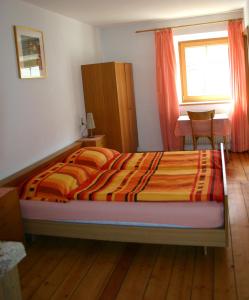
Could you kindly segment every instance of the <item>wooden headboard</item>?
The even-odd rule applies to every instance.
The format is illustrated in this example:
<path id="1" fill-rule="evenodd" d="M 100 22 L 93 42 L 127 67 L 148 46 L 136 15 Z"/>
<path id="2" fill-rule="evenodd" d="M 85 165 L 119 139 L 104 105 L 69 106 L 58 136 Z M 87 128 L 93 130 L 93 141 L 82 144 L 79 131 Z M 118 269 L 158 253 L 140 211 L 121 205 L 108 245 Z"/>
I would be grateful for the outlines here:
<path id="1" fill-rule="evenodd" d="M 82 143 L 81 141 L 77 141 L 60 150 L 59 150 L 52 154 L 27 167 L 0 181 L 0 187 L 5 186 L 10 186 L 17 187 L 28 178 L 38 173 L 43 169 L 57 162 L 62 161 L 71 153 L 82 147 Z"/>

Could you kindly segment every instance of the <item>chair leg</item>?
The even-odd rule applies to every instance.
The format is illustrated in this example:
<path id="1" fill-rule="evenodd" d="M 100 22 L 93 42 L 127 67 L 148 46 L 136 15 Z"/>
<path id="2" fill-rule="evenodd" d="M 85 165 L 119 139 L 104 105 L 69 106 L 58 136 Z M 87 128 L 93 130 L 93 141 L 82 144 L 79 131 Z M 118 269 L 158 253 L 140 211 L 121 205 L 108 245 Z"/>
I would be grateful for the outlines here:
<path id="1" fill-rule="evenodd" d="M 214 138 L 215 137 L 211 136 L 206 137 L 208 138 L 212 148 L 212 150 L 215 150 L 215 143 Z"/>
<path id="2" fill-rule="evenodd" d="M 214 150 L 215 150 L 215 146 L 214 139 L 213 136 L 211 140 L 212 148 Z"/>
<path id="3" fill-rule="evenodd" d="M 196 150 L 197 149 L 197 145 L 196 138 L 195 136 L 192 136 L 193 144 L 193 149 Z"/>
<path id="4" fill-rule="evenodd" d="M 186 140 L 184 135 L 183 138 L 183 152 L 185 149 L 185 140 Z"/>

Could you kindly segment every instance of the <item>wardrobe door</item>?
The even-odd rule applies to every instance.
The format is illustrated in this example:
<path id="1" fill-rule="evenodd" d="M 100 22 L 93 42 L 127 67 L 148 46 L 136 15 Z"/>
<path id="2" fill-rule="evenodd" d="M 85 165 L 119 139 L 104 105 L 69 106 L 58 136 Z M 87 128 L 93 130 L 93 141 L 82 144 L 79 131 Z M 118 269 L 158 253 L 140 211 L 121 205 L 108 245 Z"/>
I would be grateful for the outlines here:
<path id="1" fill-rule="evenodd" d="M 125 63 L 125 67 L 126 87 L 127 101 L 129 120 L 128 122 L 130 127 L 130 146 L 131 152 L 137 152 L 138 142 L 137 121 L 136 114 L 135 100 L 134 93 L 134 84 L 133 79 L 132 64 Z"/>
<path id="2" fill-rule="evenodd" d="M 107 138 L 107 144 L 109 148 L 115 149 L 121 152 L 123 151 L 122 142 L 121 129 L 119 109 L 118 102 L 118 98 L 116 82 L 115 69 L 115 63 L 111 62 L 112 63 L 105 63 L 101 64 L 102 68 L 103 88 L 104 93 L 105 113 L 105 122 L 104 126 Z"/>
<path id="3" fill-rule="evenodd" d="M 119 63 L 109 62 L 111 63 L 106 63 L 87 65 L 82 66 L 82 75 L 86 112 L 92 112 L 93 114 L 96 127 L 95 134 L 105 134 L 106 136 L 107 147 L 115 149 L 122 152 L 136 152 L 138 144 L 137 139 L 137 130 L 133 83 L 132 72 L 132 68 L 131 64 Z"/>
<path id="4" fill-rule="evenodd" d="M 115 67 L 114 63 L 103 63 L 99 64 L 88 65 L 82 66 L 82 73 L 84 94 L 85 102 L 86 112 L 92 112 L 94 119 L 96 128 L 95 130 L 95 134 L 106 134 L 106 143 L 107 147 L 115 149 L 119 151 L 123 151 L 122 146 L 121 131 L 120 127 L 119 112 L 117 96 L 116 80 L 115 75 Z"/>
<path id="5" fill-rule="evenodd" d="M 102 76 L 102 69 L 100 64 L 94 64 L 90 65 L 86 65 L 82 66 L 82 74 L 83 88 L 85 107 L 86 112 L 92 112 L 94 119 L 96 128 L 95 130 L 95 134 L 105 134 L 105 130 L 104 126 L 102 126 L 105 121 L 105 109 L 104 96 L 103 85 L 104 87 Z"/>
<path id="6" fill-rule="evenodd" d="M 116 82 L 118 98 L 119 111 L 120 121 L 122 144 L 123 152 L 132 152 L 131 144 L 130 142 L 131 138 L 131 134 L 129 121 L 129 113 L 127 97 L 126 79 L 125 72 L 125 64 L 123 63 L 117 63 L 115 64 L 116 76 Z"/>

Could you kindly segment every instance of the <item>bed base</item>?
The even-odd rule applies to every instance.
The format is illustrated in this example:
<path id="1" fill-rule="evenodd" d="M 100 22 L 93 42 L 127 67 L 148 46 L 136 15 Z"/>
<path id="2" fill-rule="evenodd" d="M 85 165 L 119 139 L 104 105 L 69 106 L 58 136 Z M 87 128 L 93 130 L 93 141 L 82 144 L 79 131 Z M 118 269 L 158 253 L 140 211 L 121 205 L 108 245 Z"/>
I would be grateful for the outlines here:
<path id="1" fill-rule="evenodd" d="M 223 175 L 223 185 L 225 198 L 224 201 L 224 225 L 222 228 L 206 229 L 176 228 L 141 226 L 112 225 L 92 224 L 83 224 L 66 222 L 39 220 L 24 219 L 24 225 L 25 233 L 35 235 L 43 235 L 87 239 L 142 243 L 162 244 L 185 245 L 211 247 L 226 247 L 228 244 L 228 202 L 226 176 L 223 144 L 221 144 L 222 169 Z M 36 163 L 35 165 L 28 168 L 24 171 L 18 172 L 16 176 L 11 176 L 8 180 L 4 180 L 4 185 L 13 186 L 13 182 L 17 183 L 27 175 L 27 176 L 37 171 L 49 163 L 52 163 L 74 151 L 81 146 L 74 143 L 71 147 L 69 146 L 65 148 L 65 151 L 62 150 L 58 152 L 58 156 L 54 154 L 41 161 L 40 165 Z"/>
<path id="2" fill-rule="evenodd" d="M 201 246 L 211 246 L 222 247 L 226 246 L 225 230 L 223 228 L 215 229 L 191 229 L 187 228 L 185 229 L 143 226 L 106 225 L 98 224 L 78 224 L 65 222 L 30 220 L 24 220 L 24 224 L 25 232 L 30 234 L 39 235 L 57 236 L 64 237 L 85 239 L 102 240 L 110 241 L 129 242 L 141 243 L 162 244 L 182 245 Z"/>

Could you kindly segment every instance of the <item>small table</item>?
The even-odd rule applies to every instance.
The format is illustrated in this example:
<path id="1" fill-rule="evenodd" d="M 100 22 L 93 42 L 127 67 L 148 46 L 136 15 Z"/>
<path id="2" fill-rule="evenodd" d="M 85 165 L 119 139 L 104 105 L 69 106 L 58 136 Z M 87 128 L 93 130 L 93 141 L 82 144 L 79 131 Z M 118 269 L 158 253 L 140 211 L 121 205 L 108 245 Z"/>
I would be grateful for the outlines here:
<path id="1" fill-rule="evenodd" d="M 224 114 L 215 114 L 213 124 L 214 136 L 223 136 L 225 147 L 228 156 L 227 140 L 227 136 L 231 136 L 231 124 L 228 115 Z M 185 138 L 185 136 L 192 136 L 192 132 L 190 120 L 188 116 L 189 115 L 183 115 L 178 117 L 178 119 L 176 124 L 174 134 L 175 132 L 175 136 L 181 136 Z M 200 121 L 200 129 L 199 127 L 200 133 L 201 131 L 204 136 L 207 129 L 207 122 L 205 121 Z"/>
<path id="2" fill-rule="evenodd" d="M 82 146 L 85 147 L 93 147 L 91 146 L 100 147 L 106 147 L 106 139 L 105 135 L 94 135 L 96 136 L 89 138 L 91 137 L 84 137 L 79 140 L 80 141 L 82 142 Z"/>

